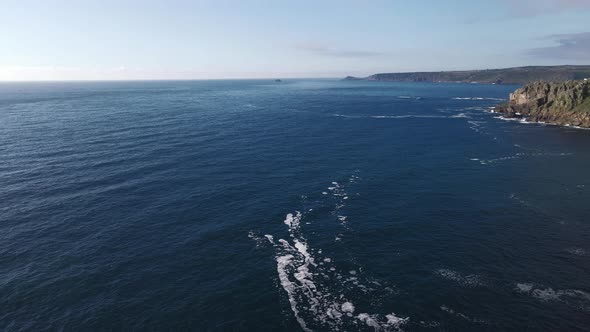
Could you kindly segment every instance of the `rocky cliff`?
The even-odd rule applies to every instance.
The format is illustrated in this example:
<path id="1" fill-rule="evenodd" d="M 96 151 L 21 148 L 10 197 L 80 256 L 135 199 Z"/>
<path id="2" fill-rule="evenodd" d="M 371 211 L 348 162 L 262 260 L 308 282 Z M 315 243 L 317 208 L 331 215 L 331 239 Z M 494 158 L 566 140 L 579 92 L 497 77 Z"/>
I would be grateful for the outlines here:
<path id="1" fill-rule="evenodd" d="M 505 118 L 521 118 L 531 121 L 585 127 L 590 127 L 590 81 L 584 80 L 577 81 L 555 82 L 535 82 L 518 89 L 510 95 L 509 102 L 496 108 L 495 112 L 502 113 Z"/>
<path id="2" fill-rule="evenodd" d="M 533 66 L 498 69 L 459 71 L 419 72 L 391 73 L 384 73 L 376 74 L 363 78 L 359 78 L 348 76 L 344 80 L 357 80 L 359 79 L 373 81 L 421 82 L 449 82 L 472 83 L 517 84 L 526 84 L 532 82 L 541 80 L 548 81 L 559 81 L 578 80 L 586 78 L 590 78 L 590 66 L 569 66 Z"/>

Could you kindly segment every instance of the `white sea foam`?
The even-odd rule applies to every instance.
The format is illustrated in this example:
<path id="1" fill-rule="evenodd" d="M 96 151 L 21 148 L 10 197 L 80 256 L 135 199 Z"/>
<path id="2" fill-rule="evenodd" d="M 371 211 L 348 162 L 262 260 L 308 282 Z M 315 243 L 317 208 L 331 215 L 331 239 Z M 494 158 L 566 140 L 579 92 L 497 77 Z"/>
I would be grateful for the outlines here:
<path id="1" fill-rule="evenodd" d="M 353 115 L 337 114 L 333 114 L 331 115 L 335 117 L 348 118 L 363 118 L 364 116 Z"/>
<path id="2" fill-rule="evenodd" d="M 461 113 L 451 116 L 451 118 L 470 118 L 468 117 L 470 116 L 465 113 Z"/>
<path id="3" fill-rule="evenodd" d="M 353 304 L 349 302 L 346 302 L 341 305 L 341 311 L 345 313 L 353 313 L 355 309 L 354 305 Z"/>
<path id="4" fill-rule="evenodd" d="M 582 248 L 568 248 L 566 251 L 571 254 L 579 256 L 589 256 L 590 254 L 589 252 Z"/>
<path id="5" fill-rule="evenodd" d="M 290 230 L 294 230 L 299 228 L 301 217 L 301 213 L 298 211 L 297 210 L 295 215 L 291 214 L 292 213 L 287 214 L 286 218 L 284 221 L 284 223 L 288 226 Z"/>
<path id="6" fill-rule="evenodd" d="M 386 315 L 387 321 L 387 325 L 391 326 L 392 327 L 399 328 L 403 325 L 407 323 L 409 321 L 409 317 L 405 318 L 401 318 L 396 316 L 395 313 L 391 313 L 391 314 Z"/>
<path id="7" fill-rule="evenodd" d="M 513 194 L 510 194 L 509 198 L 523 205 L 523 206 L 530 207 L 534 207 L 531 203 L 521 198 L 517 195 L 515 193 L 511 193 Z"/>
<path id="8" fill-rule="evenodd" d="M 376 313 L 365 313 L 357 314 L 358 310 L 353 297 L 362 294 L 378 301 L 384 297 L 395 293 L 393 286 L 388 286 L 364 276 L 361 266 L 355 270 L 338 268 L 333 259 L 325 255 L 321 249 L 313 249 L 304 236 L 304 230 L 309 221 L 304 213 L 296 211 L 285 215 L 283 222 L 289 233 L 289 238 L 276 238 L 269 234 L 261 237 L 268 246 L 269 242 L 274 249 L 279 284 L 287 296 L 288 302 L 295 319 L 304 331 L 318 330 L 327 331 L 345 331 L 360 324 L 366 324 L 377 330 L 390 331 L 399 331 L 409 318 L 398 317 L 394 314 Z M 345 190 L 347 185 L 334 180 L 326 193 L 330 195 L 323 202 L 333 204 L 334 208 L 330 215 L 345 223 L 347 217 L 339 212 L 344 206 L 344 197 L 348 197 Z M 361 178 L 355 175 L 349 178 L 349 183 L 353 183 Z M 338 242 L 344 235 L 340 233 L 334 239 Z M 322 209 L 306 209 L 305 211 L 316 210 L 321 211 Z M 369 309 L 364 306 L 363 311 Z"/>
<path id="9" fill-rule="evenodd" d="M 506 99 L 501 98 L 482 97 L 455 97 L 451 99 L 458 100 L 487 100 L 502 101 Z"/>
<path id="10" fill-rule="evenodd" d="M 544 302 L 555 301 L 561 302 L 586 311 L 590 311 L 590 294 L 584 291 L 573 289 L 555 290 L 550 287 L 547 288 L 537 287 L 532 283 L 517 283 L 515 288 L 517 292 L 528 295 L 536 299 Z"/>
<path id="11" fill-rule="evenodd" d="M 484 320 L 476 318 L 473 318 L 467 315 L 460 312 L 457 312 L 449 307 L 445 305 L 443 305 L 439 308 L 443 311 L 450 314 L 463 319 L 470 322 L 474 323 L 487 324 L 488 322 Z"/>
<path id="12" fill-rule="evenodd" d="M 517 283 L 516 285 L 516 289 L 518 292 L 525 293 L 529 293 L 533 288 L 533 284 L 527 283 Z"/>
<path id="13" fill-rule="evenodd" d="M 383 317 L 377 314 L 371 315 L 367 314 L 353 315 L 356 309 L 355 305 L 340 292 L 332 292 L 333 287 L 346 289 L 345 284 L 349 282 L 360 291 L 365 292 L 370 291 L 369 287 L 361 284 L 358 277 L 342 278 L 334 266 L 326 266 L 332 264 L 332 259 L 328 257 L 320 258 L 321 264 L 315 264 L 316 258 L 306 241 L 300 233 L 300 221 L 304 217 L 297 213 L 287 215 L 284 223 L 289 227 L 289 231 L 293 236 L 292 243 L 284 239 L 280 239 L 275 245 L 277 252 L 276 258 L 279 281 L 287 296 L 290 306 L 295 318 L 303 330 L 308 331 L 314 329 L 334 331 L 344 329 L 358 320 L 378 330 L 398 330 L 409 318 L 399 318 L 393 314 Z M 330 275 L 337 277 L 330 281 L 339 280 L 343 285 L 332 285 L 325 283 L 324 279 L 330 280 Z M 356 276 L 357 270 L 352 270 L 348 273 Z M 319 254 L 322 250 L 316 250 Z"/>
<path id="14" fill-rule="evenodd" d="M 271 242 L 272 244 L 272 237 L 271 235 L 271 239 L 268 239 L 268 235 L 261 236 L 255 232 L 251 230 L 248 234 L 248 237 L 256 242 L 256 247 L 258 248 L 268 244 L 267 239 Z"/>
<path id="15" fill-rule="evenodd" d="M 559 152 L 555 153 L 551 152 L 540 152 L 530 153 L 520 152 L 509 156 L 505 156 L 491 159 L 480 159 L 480 164 L 489 164 L 512 160 L 524 158 L 537 157 L 560 157 L 573 155 L 573 153 L 565 152 Z"/>
<path id="16" fill-rule="evenodd" d="M 396 119 L 415 118 L 449 118 L 448 116 L 432 115 L 422 115 L 408 114 L 406 115 L 375 115 L 369 116 L 370 118 L 381 119 Z"/>
<path id="17" fill-rule="evenodd" d="M 274 239 L 272 235 L 266 234 L 264 235 L 270 243 L 274 243 Z"/>
<path id="18" fill-rule="evenodd" d="M 332 186 L 328 187 L 328 190 L 331 194 L 336 200 L 336 204 L 334 205 L 333 216 L 334 214 L 342 226 L 348 227 L 347 224 L 347 216 L 342 214 L 340 210 L 345 207 L 345 201 L 349 200 L 349 196 L 345 189 L 345 185 L 342 185 L 336 181 L 332 181 Z M 354 183 L 360 178 L 354 175 L 349 178 L 349 183 Z"/>
<path id="19" fill-rule="evenodd" d="M 482 121 L 475 121 L 471 120 L 466 122 L 468 123 L 470 129 L 478 133 L 482 133 L 482 124 L 486 122 Z"/>
<path id="20" fill-rule="evenodd" d="M 253 231 L 249 231 L 248 236 L 250 238 L 256 240 L 259 238 Z"/>
<path id="21" fill-rule="evenodd" d="M 400 318 L 392 314 L 384 317 L 378 314 L 362 314 L 355 316 L 356 306 L 340 291 L 335 289 L 349 289 L 354 286 L 358 291 L 365 293 L 377 290 L 361 282 L 357 270 L 350 270 L 348 274 L 354 277 L 343 278 L 334 265 L 330 257 L 316 257 L 314 253 L 320 254 L 322 250 L 312 250 L 302 234 L 301 223 L 305 216 L 298 212 L 287 214 L 283 222 L 287 225 L 292 240 L 281 239 L 272 242 L 276 251 L 277 270 L 279 282 L 286 294 L 292 311 L 295 318 L 303 330 L 308 331 L 314 329 L 331 331 L 346 330 L 346 326 L 353 326 L 357 321 L 373 327 L 378 330 L 397 330 L 408 321 L 408 318 Z M 315 264 L 317 260 L 321 264 Z M 380 290 L 381 294 L 386 293 Z"/>
<path id="22" fill-rule="evenodd" d="M 412 114 L 390 115 L 353 115 L 335 114 L 331 115 L 335 117 L 348 118 L 352 118 L 363 119 L 361 118 L 370 119 L 401 119 L 422 118 L 456 118 L 458 117 L 440 115 L 426 114 Z"/>
<path id="23" fill-rule="evenodd" d="M 590 130 L 590 128 L 583 127 L 571 125 L 564 125 L 567 127 L 577 129 L 586 130 Z"/>
<path id="24" fill-rule="evenodd" d="M 569 124 L 562 125 L 558 124 L 545 122 L 541 121 L 528 121 L 526 117 L 518 118 L 509 118 L 502 116 L 498 116 L 493 118 L 505 121 L 511 121 L 518 122 L 524 124 L 534 124 L 546 126 L 555 126 L 564 127 L 583 130 L 590 130 L 590 128 L 576 126 Z"/>
<path id="25" fill-rule="evenodd" d="M 294 295 L 295 293 L 296 287 L 294 283 L 290 281 L 287 271 L 287 268 L 291 263 L 294 257 L 294 256 L 289 254 L 282 256 L 276 256 L 277 270 L 280 282 L 282 287 L 287 293 L 289 302 L 292 310 L 296 319 L 304 331 L 313 331 L 308 328 L 304 320 L 300 317 L 298 308 L 297 307 L 297 302 Z"/>
<path id="26" fill-rule="evenodd" d="M 453 270 L 447 269 L 438 269 L 434 273 L 448 280 L 454 281 L 463 286 L 471 287 L 482 286 L 485 284 L 481 281 L 481 277 L 475 274 L 471 274 L 465 275 Z"/>
<path id="27" fill-rule="evenodd" d="M 493 118 L 505 121 L 514 121 L 519 122 L 526 123 L 526 119 L 523 120 L 522 118 L 509 118 L 502 116 L 498 116 Z"/>

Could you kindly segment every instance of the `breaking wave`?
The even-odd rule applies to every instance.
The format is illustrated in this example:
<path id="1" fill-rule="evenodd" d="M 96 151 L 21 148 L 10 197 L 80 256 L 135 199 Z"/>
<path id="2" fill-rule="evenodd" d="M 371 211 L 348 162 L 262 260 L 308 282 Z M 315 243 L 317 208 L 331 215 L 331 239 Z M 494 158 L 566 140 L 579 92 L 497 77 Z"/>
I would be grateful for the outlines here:
<path id="1" fill-rule="evenodd" d="M 263 239 L 274 249 L 278 281 L 287 298 L 293 316 L 305 332 L 314 330 L 329 331 L 348 330 L 352 327 L 369 327 L 377 331 L 400 331 L 409 321 L 409 317 L 400 317 L 393 312 L 381 313 L 370 313 L 367 308 L 356 304 L 354 298 L 347 293 L 361 294 L 370 298 L 395 294 L 393 287 L 384 285 L 378 281 L 364 276 L 361 269 L 340 268 L 334 258 L 323 254 L 322 250 L 311 247 L 303 232 L 302 225 L 305 225 L 306 214 L 299 211 L 295 211 L 284 216 L 283 224 L 287 227 L 288 237 L 276 239 L 273 235 L 256 236 L 251 232 L 249 236 L 258 243 Z M 347 217 L 340 212 L 349 196 L 344 186 L 335 181 L 322 194 L 332 196 L 335 200 L 333 214 L 342 225 L 346 226 Z M 354 183 L 361 178 L 353 174 L 349 179 L 349 183 Z"/>
<path id="2" fill-rule="evenodd" d="M 590 310 L 590 294 L 584 291 L 574 289 L 556 290 L 552 288 L 545 288 L 537 287 L 532 283 L 517 283 L 515 286 L 515 290 L 519 293 L 531 296 L 532 297 L 543 302 L 555 301 L 564 303 L 569 305 L 586 311 Z"/>
<path id="3" fill-rule="evenodd" d="M 422 115 L 420 114 L 414 114 L 392 115 L 367 115 L 365 116 L 359 115 L 332 114 L 333 117 L 347 118 L 370 119 L 409 119 L 413 118 L 440 119 L 445 119 L 463 118 L 468 117 L 467 115 L 459 116 L 456 115 L 452 116 L 441 115 L 427 114 Z"/>
<path id="4" fill-rule="evenodd" d="M 520 152 L 513 155 L 500 157 L 496 158 L 488 159 L 472 158 L 472 160 L 480 162 L 483 165 L 496 163 L 506 161 L 524 158 L 533 157 L 555 157 L 570 156 L 574 153 L 563 152 L 559 153 L 541 152 L 531 153 Z"/>
<path id="5" fill-rule="evenodd" d="M 447 269 L 439 269 L 435 271 L 437 275 L 445 279 L 453 281 L 457 283 L 462 286 L 471 287 L 481 286 L 485 285 L 480 276 L 475 274 L 471 274 L 465 275 L 453 270 Z"/>
<path id="6" fill-rule="evenodd" d="M 585 256 L 590 256 L 590 253 L 586 250 L 582 248 L 569 248 L 565 250 L 572 255 L 580 256 L 584 257 Z"/>
<path id="7" fill-rule="evenodd" d="M 590 128 L 582 127 L 569 124 L 562 125 L 554 123 L 550 123 L 541 121 L 528 121 L 526 117 L 518 118 L 509 118 L 502 116 L 496 116 L 495 119 L 497 119 L 505 121 L 509 121 L 518 122 L 522 124 L 534 124 L 548 126 L 554 126 L 570 128 L 577 129 L 586 130 L 590 130 Z"/>
<path id="8" fill-rule="evenodd" d="M 499 101 L 503 101 L 506 99 L 500 98 L 481 97 L 454 97 L 453 100 L 488 100 Z"/>

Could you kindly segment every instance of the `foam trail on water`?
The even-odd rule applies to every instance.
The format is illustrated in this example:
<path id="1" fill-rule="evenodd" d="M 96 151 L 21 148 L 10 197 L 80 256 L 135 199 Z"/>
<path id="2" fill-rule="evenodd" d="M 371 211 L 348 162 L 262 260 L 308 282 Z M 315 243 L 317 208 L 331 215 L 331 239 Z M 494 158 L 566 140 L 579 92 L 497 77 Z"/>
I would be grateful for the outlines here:
<path id="1" fill-rule="evenodd" d="M 434 273 L 445 279 L 450 280 L 456 282 L 460 285 L 470 287 L 483 286 L 484 284 L 481 279 L 483 279 L 479 275 L 473 274 L 465 275 L 455 271 L 448 269 L 438 269 Z"/>
<path id="2" fill-rule="evenodd" d="M 520 159 L 524 158 L 541 157 L 562 157 L 574 155 L 571 153 L 565 152 L 557 153 L 543 152 L 531 153 L 527 153 L 521 152 L 508 156 L 501 157 L 490 159 L 477 159 L 481 165 L 492 164 L 512 160 Z"/>
<path id="3" fill-rule="evenodd" d="M 250 231 L 250 236 L 258 243 L 262 241 L 273 248 L 279 284 L 287 298 L 292 314 L 303 331 L 338 331 L 357 330 L 360 326 L 371 327 L 377 331 L 398 331 L 409 322 L 409 317 L 399 317 L 394 312 L 370 313 L 369 303 L 356 303 L 355 298 L 360 294 L 372 299 L 370 306 L 377 305 L 381 299 L 396 293 L 393 288 L 368 278 L 362 274 L 362 267 L 351 269 L 349 264 L 346 268 L 339 268 L 336 260 L 324 254 L 322 250 L 312 248 L 303 233 L 303 227 L 312 221 L 306 219 L 306 213 L 295 211 L 285 215 L 282 222 L 287 228 L 289 236 L 281 238 L 268 234 L 259 236 Z M 330 213 L 343 224 L 348 219 L 339 212 L 349 196 L 343 185 L 334 180 L 326 192 L 330 194 L 324 202 L 336 206 Z M 349 185 L 361 179 L 353 174 L 348 180 Z M 315 209 L 304 209 L 310 212 Z M 337 238 L 343 235 L 338 233 Z"/>
<path id="4" fill-rule="evenodd" d="M 502 101 L 506 99 L 499 98 L 481 97 L 454 97 L 453 100 L 485 100 Z"/>
<path id="5" fill-rule="evenodd" d="M 549 287 L 545 288 L 539 287 L 532 283 L 517 283 L 515 286 L 515 290 L 519 293 L 531 296 L 532 297 L 543 302 L 547 302 L 554 301 L 561 302 L 585 311 L 590 311 L 590 293 L 581 290 L 573 289 L 554 290 L 553 288 Z"/>
<path id="6" fill-rule="evenodd" d="M 488 324 L 488 322 L 484 320 L 470 317 L 460 312 L 456 312 L 456 311 L 445 305 L 443 305 L 439 308 L 443 311 L 449 314 L 460 318 L 473 323 Z"/>
<path id="7" fill-rule="evenodd" d="M 352 324 L 363 323 L 377 330 L 391 331 L 398 330 L 409 321 L 409 318 L 398 317 L 393 313 L 385 315 L 363 313 L 355 314 L 357 310 L 355 304 L 340 291 L 334 290 L 354 287 L 364 293 L 376 290 L 362 284 L 359 280 L 356 269 L 348 272 L 349 277 L 339 273 L 335 267 L 333 259 L 329 257 L 317 257 L 315 253 L 321 253 L 321 250 L 314 250 L 310 248 L 307 241 L 301 233 L 301 222 L 304 217 L 301 212 L 288 213 L 283 222 L 288 228 L 291 240 L 281 239 L 273 241 L 271 235 L 266 236 L 275 248 L 278 278 L 281 286 L 287 295 L 290 307 L 296 320 L 304 331 L 312 331 L 312 326 L 322 330 L 334 331 L 344 329 Z M 373 284 L 380 285 L 377 281 Z M 337 182 L 332 185 L 338 186 Z"/>

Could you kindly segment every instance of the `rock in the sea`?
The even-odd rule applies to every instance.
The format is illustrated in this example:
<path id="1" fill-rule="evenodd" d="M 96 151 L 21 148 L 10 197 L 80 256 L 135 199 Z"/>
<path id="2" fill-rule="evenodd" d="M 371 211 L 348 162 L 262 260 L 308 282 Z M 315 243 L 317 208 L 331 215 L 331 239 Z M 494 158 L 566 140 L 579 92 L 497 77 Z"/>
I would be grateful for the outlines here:
<path id="1" fill-rule="evenodd" d="M 562 125 L 568 125 L 584 127 L 590 127 L 590 81 L 582 80 L 577 81 L 555 82 L 534 82 L 523 87 L 510 94 L 510 98 L 507 104 L 498 106 L 495 111 L 502 114 L 508 118 L 524 118 L 528 121 L 544 122 Z"/>

